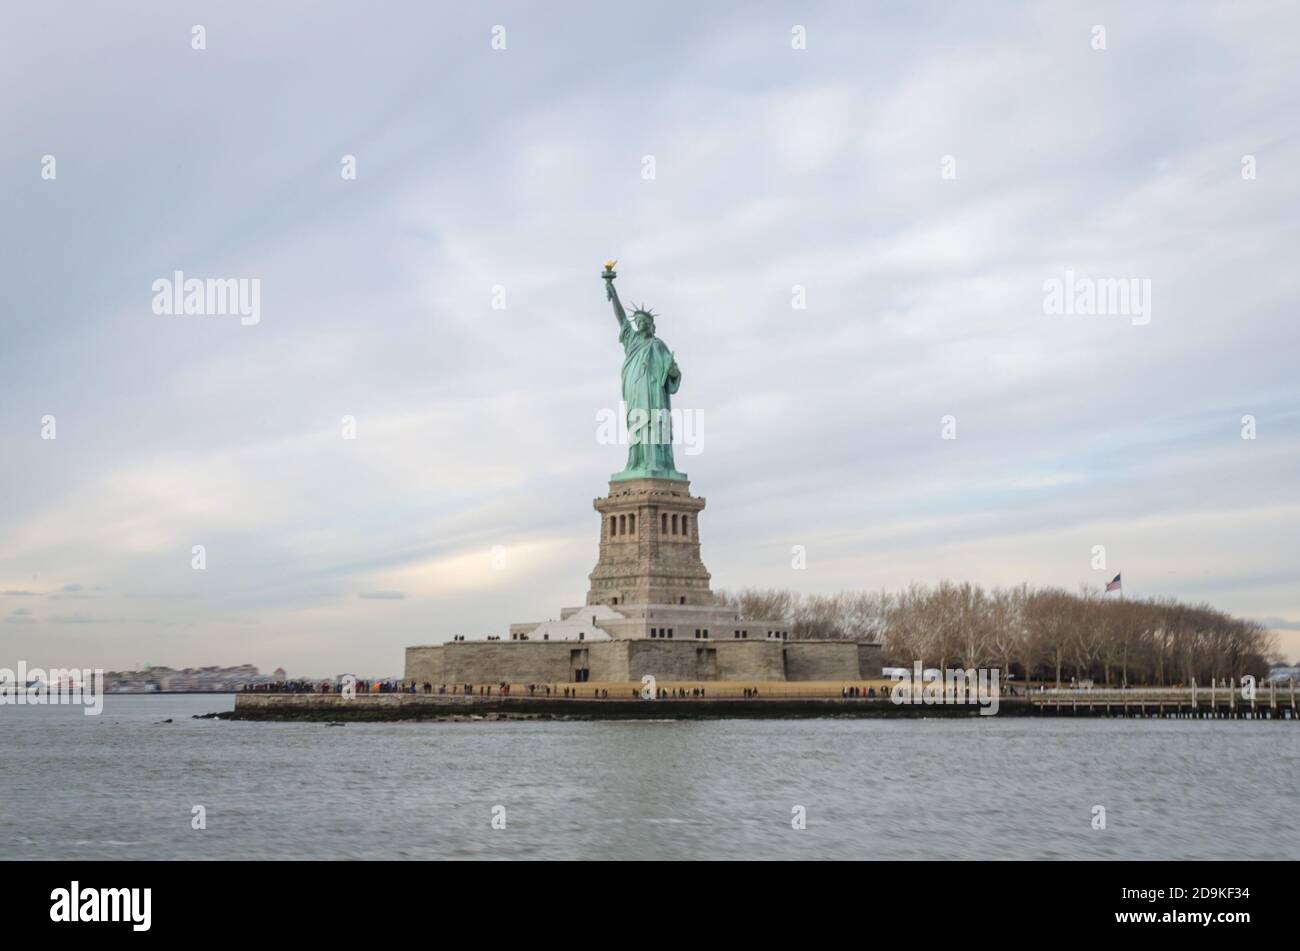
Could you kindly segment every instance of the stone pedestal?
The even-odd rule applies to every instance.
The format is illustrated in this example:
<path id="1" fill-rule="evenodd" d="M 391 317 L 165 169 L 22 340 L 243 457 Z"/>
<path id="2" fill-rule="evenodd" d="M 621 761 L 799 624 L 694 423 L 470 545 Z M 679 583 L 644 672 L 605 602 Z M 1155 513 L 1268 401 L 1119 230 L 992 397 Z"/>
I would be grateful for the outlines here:
<path id="1" fill-rule="evenodd" d="M 462 641 L 407 648 L 406 681 L 421 683 L 607 683 L 637 685 L 647 673 L 663 683 L 829 681 L 836 693 L 846 682 L 880 678 L 880 645 L 866 642 L 790 640 L 791 620 L 745 618 L 736 607 L 715 603 L 708 572 L 700 557 L 699 517 L 706 500 L 691 495 L 689 482 L 680 478 L 611 479 L 608 495 L 593 501 L 601 523 L 598 562 L 591 574 L 586 606 L 562 608 L 559 620 L 511 625 L 509 640 Z"/>
<path id="2" fill-rule="evenodd" d="M 594 507 L 601 516 L 599 559 L 591 575 L 586 604 L 606 604 L 616 608 L 627 604 L 714 605 L 709 574 L 700 557 L 698 518 L 706 500 L 690 495 L 688 480 L 647 478 L 610 481 L 608 496 L 594 500 Z"/>

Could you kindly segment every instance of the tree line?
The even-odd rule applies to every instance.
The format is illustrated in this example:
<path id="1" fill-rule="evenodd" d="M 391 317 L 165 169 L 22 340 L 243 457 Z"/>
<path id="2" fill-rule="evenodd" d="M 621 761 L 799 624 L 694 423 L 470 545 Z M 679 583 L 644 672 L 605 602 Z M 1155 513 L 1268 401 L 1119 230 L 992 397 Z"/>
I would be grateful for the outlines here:
<path id="1" fill-rule="evenodd" d="M 1076 595 L 1059 588 L 1032 588 L 1026 584 L 987 591 L 977 585 L 944 581 L 935 586 L 915 584 L 900 592 L 846 591 L 830 595 L 810 595 L 784 589 L 752 589 L 718 593 L 718 602 L 738 609 L 745 618 L 791 618 L 791 637 L 880 641 L 885 666 L 911 666 L 918 660 L 928 667 L 998 668 L 1022 680 L 1049 681 L 1091 680 L 1098 684 L 1167 686 L 1253 675 L 1262 679 L 1277 661 L 1274 636 L 1258 622 L 1236 618 L 1205 604 L 1187 604 L 1169 599 L 1123 599 L 1086 588 Z"/>

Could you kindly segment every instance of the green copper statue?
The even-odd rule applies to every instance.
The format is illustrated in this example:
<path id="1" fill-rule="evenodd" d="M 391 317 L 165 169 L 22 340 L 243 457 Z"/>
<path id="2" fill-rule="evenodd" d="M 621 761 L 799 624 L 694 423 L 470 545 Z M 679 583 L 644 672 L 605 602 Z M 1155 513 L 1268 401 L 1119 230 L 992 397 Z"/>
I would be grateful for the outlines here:
<path id="1" fill-rule="evenodd" d="M 675 470 L 672 441 L 671 397 L 679 388 L 681 375 L 672 353 L 655 334 L 654 314 L 647 308 L 636 307 L 629 322 L 614 286 L 616 261 L 606 261 L 602 277 L 620 327 L 619 339 L 626 355 L 622 369 L 622 396 L 626 405 L 629 446 L 627 463 L 624 470 L 611 476 L 612 481 L 647 478 L 686 480 L 687 476 Z"/>

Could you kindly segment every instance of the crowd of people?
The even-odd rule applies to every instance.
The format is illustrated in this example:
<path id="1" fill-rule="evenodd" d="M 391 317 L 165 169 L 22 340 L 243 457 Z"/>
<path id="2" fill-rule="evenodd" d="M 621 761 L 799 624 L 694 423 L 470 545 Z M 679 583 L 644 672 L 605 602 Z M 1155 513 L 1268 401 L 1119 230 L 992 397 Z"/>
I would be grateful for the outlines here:
<path id="1" fill-rule="evenodd" d="M 392 680 L 365 680 L 340 678 L 332 681 L 303 679 L 279 681 L 264 683 L 247 683 L 242 686 L 241 692 L 252 693 L 342 693 L 350 684 L 357 694 L 384 693 L 416 693 L 414 682 L 408 688 L 402 681 Z"/>
<path id="2" fill-rule="evenodd" d="M 312 693 L 321 692 L 323 687 L 328 689 L 328 684 L 307 680 L 287 680 L 262 683 L 247 683 L 243 685 L 242 692 L 271 693 Z"/>

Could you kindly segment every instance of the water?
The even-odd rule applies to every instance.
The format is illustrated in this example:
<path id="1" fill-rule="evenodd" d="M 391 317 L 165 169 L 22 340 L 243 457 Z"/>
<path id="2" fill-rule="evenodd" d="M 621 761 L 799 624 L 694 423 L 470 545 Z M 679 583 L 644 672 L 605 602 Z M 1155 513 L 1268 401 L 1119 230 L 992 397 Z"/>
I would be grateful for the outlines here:
<path id="1" fill-rule="evenodd" d="M 234 706 L 230 696 L 109 696 L 102 717 L 87 717 L 76 707 L 0 707 L 0 859 L 29 858 L 546 858 L 1036 858 L 1300 858 L 1300 730 L 1295 723 L 1035 719 L 646 722 L 500 722 L 371 724 L 249 723 L 188 719 Z M 206 806 L 207 830 L 190 829 L 193 806 Z M 1092 830 L 1092 809 L 1105 806 L 1107 829 Z M 806 809 L 806 829 L 791 828 L 794 806 Z M 491 828 L 497 805 L 504 807 L 505 830 Z"/>

